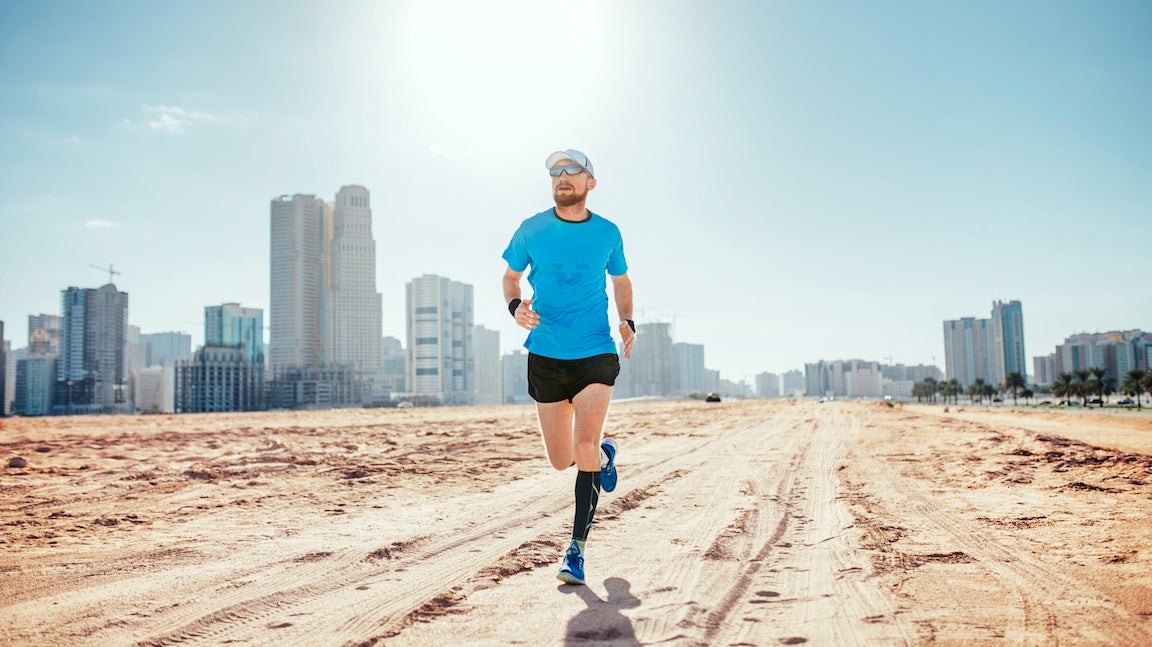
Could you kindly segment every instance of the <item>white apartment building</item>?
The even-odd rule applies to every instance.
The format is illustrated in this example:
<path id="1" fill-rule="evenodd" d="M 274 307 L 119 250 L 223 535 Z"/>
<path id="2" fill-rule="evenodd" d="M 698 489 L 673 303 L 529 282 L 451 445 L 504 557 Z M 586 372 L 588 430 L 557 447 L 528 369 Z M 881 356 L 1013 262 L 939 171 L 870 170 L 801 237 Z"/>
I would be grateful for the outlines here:
<path id="1" fill-rule="evenodd" d="M 135 387 L 134 400 L 137 411 L 145 413 L 172 413 L 175 409 L 175 377 L 174 362 L 142 369 L 135 373 Z"/>
<path id="2" fill-rule="evenodd" d="M 313 195 L 296 194 L 272 199 L 270 206 L 270 324 L 269 357 L 273 371 L 287 367 L 317 367 L 321 359 L 321 314 L 324 271 L 325 203 Z"/>
<path id="3" fill-rule="evenodd" d="M 476 394 L 474 404 L 490 405 L 501 403 L 502 381 L 502 368 L 500 352 L 500 337 L 498 331 L 486 329 L 482 326 L 474 326 L 473 335 L 474 349 Z"/>
<path id="4" fill-rule="evenodd" d="M 437 397 L 445 405 L 471 404 L 475 390 L 475 373 L 473 339 L 473 286 L 434 275 L 425 275 L 409 282 L 406 286 L 408 361 L 408 391 L 414 394 Z"/>
<path id="5" fill-rule="evenodd" d="M 943 326 L 945 351 L 946 379 L 956 379 L 964 388 L 970 385 L 977 379 L 983 379 L 986 383 L 994 384 L 992 364 L 991 336 L 991 323 L 990 319 L 962 318 L 963 319 L 944 321 Z"/>
<path id="6" fill-rule="evenodd" d="M 372 232 L 372 215 L 369 192 L 364 186 L 349 185 L 338 190 L 332 210 L 331 236 L 327 243 L 326 282 L 323 301 L 323 364 L 349 366 L 364 374 L 378 378 L 383 370 L 381 343 L 382 337 L 382 297 L 376 288 L 376 247 Z"/>
<path id="7" fill-rule="evenodd" d="M 756 374 L 755 379 L 756 394 L 761 398 L 775 398 L 780 396 L 780 379 L 778 375 L 767 372 Z"/>

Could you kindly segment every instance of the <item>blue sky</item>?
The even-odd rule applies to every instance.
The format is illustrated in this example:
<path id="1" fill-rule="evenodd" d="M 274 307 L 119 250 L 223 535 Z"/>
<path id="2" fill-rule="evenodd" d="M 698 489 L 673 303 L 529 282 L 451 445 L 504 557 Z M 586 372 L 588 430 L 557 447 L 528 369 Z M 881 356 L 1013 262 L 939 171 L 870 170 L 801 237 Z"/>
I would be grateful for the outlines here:
<path id="1" fill-rule="evenodd" d="M 819 359 L 857 358 L 943 365 L 942 320 L 988 314 L 995 299 L 1023 301 L 1027 356 L 1045 354 L 1072 332 L 1152 327 L 1148 266 L 1152 217 L 1152 6 L 1145 2 L 650 2 L 561 3 L 311 2 L 3 2 L 0 12 L 0 318 L 21 347 L 28 313 L 58 312 L 60 290 L 70 285 L 97 287 L 107 279 L 89 265 L 116 265 L 118 287 L 130 293 L 130 321 L 147 332 L 183 330 L 201 342 L 203 306 L 230 301 L 268 308 L 268 202 L 280 194 L 313 193 L 330 200 L 344 184 L 362 184 L 371 190 L 385 333 L 403 339 L 404 283 L 431 272 L 475 285 L 476 323 L 499 330 L 505 350 L 524 339 L 503 308 L 500 254 L 519 221 L 551 204 L 543 159 L 556 148 L 579 147 L 594 161 L 600 182 L 588 205 L 621 225 L 641 321 L 674 321 L 674 339 L 706 345 L 706 363 L 733 381 Z"/>

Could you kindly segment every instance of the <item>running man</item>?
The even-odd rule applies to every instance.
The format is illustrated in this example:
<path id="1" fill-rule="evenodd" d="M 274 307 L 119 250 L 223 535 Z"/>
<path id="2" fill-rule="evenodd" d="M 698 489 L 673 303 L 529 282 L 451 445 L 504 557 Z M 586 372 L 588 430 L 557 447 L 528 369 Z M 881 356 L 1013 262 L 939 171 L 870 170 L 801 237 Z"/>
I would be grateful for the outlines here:
<path id="1" fill-rule="evenodd" d="M 545 162 L 550 174 L 555 207 L 522 221 L 502 257 L 509 263 L 503 279 L 503 292 L 510 312 L 520 326 L 530 331 L 527 338 L 529 393 L 536 402 L 543 443 L 552 466 L 559 471 L 576 465 L 575 504 L 572 540 L 563 557 L 557 577 L 567 584 L 584 584 L 584 550 L 601 489 L 611 493 L 617 485 L 615 440 L 601 438 L 614 382 L 621 368 L 609 322 L 605 274 L 611 276 L 625 358 L 629 358 L 636 334 L 632 317 L 633 299 L 621 235 L 616 225 L 585 207 L 587 195 L 596 185 L 593 166 L 584 153 L 571 149 L 552 153 Z M 531 298 L 521 299 L 521 276 L 530 265 L 528 281 L 532 288 Z"/>

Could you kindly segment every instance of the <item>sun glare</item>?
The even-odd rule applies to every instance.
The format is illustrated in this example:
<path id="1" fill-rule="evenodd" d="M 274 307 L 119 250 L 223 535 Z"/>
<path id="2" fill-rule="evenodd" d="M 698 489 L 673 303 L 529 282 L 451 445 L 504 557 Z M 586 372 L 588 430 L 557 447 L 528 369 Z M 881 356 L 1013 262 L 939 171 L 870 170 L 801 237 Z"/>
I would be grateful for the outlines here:
<path id="1" fill-rule="evenodd" d="M 400 59 L 388 63 L 399 71 L 407 94 L 398 99 L 410 105 L 412 120 L 445 142 L 478 129 L 539 129 L 578 112 L 579 98 L 595 85 L 605 59 L 606 29 L 595 6 L 518 1 L 490 3 L 462 2 L 414 2 L 407 5 L 401 17 L 398 48 L 390 50 Z"/>

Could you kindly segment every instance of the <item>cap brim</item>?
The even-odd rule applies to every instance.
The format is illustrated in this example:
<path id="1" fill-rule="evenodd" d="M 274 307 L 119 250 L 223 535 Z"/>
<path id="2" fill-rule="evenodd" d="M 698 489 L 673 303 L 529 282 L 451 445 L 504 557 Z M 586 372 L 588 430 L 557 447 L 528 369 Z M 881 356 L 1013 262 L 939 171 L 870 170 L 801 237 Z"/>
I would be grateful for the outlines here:
<path id="1" fill-rule="evenodd" d="M 570 155 L 570 154 L 565 151 L 557 151 L 548 156 L 545 165 L 547 169 L 551 169 L 559 162 L 566 159 L 574 161 Z"/>

